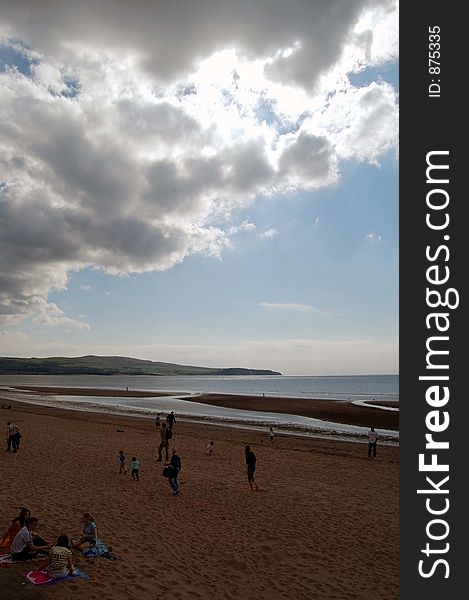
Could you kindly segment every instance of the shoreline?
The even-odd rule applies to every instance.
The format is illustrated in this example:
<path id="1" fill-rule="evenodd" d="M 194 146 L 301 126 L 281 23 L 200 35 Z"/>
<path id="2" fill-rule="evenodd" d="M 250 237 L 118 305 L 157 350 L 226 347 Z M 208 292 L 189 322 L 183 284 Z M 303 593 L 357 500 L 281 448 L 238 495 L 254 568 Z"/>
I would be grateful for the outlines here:
<path id="1" fill-rule="evenodd" d="M 188 396 L 184 395 L 183 399 L 187 401 L 240 410 L 289 414 L 302 416 L 340 424 L 367 427 L 373 426 L 378 429 L 399 431 L 399 411 L 392 412 L 369 406 L 357 405 L 347 401 L 293 398 L 270 396 L 261 397 L 249 395 L 223 394 L 207 393 Z M 113 389 L 30 386 L 15 386 L 13 390 L 31 393 L 74 396 L 131 397 L 145 398 L 170 396 L 177 397 L 183 395 L 170 392 L 121 391 Z"/>

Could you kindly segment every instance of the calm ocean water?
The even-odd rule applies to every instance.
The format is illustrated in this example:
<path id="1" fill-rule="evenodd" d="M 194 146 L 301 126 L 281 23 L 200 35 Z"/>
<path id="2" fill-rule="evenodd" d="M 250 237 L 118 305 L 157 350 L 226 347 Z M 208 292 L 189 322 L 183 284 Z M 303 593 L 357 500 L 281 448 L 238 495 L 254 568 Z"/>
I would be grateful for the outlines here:
<path id="1" fill-rule="evenodd" d="M 211 392 L 253 395 L 263 395 L 320 399 L 343 400 L 399 400 L 399 375 L 341 376 L 234 376 L 230 377 L 218 376 L 209 377 L 199 376 L 163 376 L 159 377 L 143 376 L 99 376 L 95 375 L 65 376 L 48 376 L 38 375 L 24 376 L 8 375 L 0 377 L 0 385 L 13 386 L 18 384 L 64 387 L 86 387 L 122 390 L 128 386 L 130 390 L 152 390 L 197 393 Z"/>
<path id="2" fill-rule="evenodd" d="M 267 412 L 257 412 L 223 408 L 185 400 L 184 394 L 211 392 L 280 397 L 298 397 L 308 399 L 329 399 L 334 401 L 399 400 L 398 376 L 293 377 L 275 376 L 198 377 L 98 376 L 0 376 L 0 391 L 5 399 L 19 397 L 8 393 L 8 388 L 20 385 L 115 389 L 117 395 L 110 397 L 68 396 L 35 396 L 25 395 L 22 399 L 35 403 L 72 409 L 147 417 L 152 417 L 157 413 L 165 414 L 172 410 L 183 420 L 189 419 L 201 422 L 213 421 L 228 426 L 238 426 L 261 431 L 271 425 L 286 434 L 321 435 L 345 437 L 349 439 L 366 436 L 367 428 L 328 422 L 301 416 Z M 120 397 L 118 393 L 128 387 L 129 391 L 136 390 L 174 392 L 174 397 L 146 398 Z M 382 439 L 395 444 L 399 437 L 397 431 L 381 430 Z"/>

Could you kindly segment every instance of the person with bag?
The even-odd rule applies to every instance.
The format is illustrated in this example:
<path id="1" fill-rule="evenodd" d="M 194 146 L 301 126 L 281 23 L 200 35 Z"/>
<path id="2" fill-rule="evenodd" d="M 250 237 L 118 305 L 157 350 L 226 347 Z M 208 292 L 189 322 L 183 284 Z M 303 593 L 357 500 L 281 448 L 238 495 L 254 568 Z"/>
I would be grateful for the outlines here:
<path id="1" fill-rule="evenodd" d="M 167 470 L 169 483 L 175 495 L 179 495 L 179 487 L 178 476 L 181 469 L 181 460 L 177 452 L 176 448 L 172 448 L 172 455 L 170 465 L 166 468 Z"/>
<path id="2" fill-rule="evenodd" d="M 169 459 L 168 457 L 169 447 L 169 440 L 167 436 L 167 432 L 168 430 L 165 423 L 162 423 L 160 431 L 160 444 L 158 450 L 158 457 L 157 461 L 160 462 L 162 461 L 162 451 L 164 448 L 166 457 L 165 460 L 167 463 Z"/>

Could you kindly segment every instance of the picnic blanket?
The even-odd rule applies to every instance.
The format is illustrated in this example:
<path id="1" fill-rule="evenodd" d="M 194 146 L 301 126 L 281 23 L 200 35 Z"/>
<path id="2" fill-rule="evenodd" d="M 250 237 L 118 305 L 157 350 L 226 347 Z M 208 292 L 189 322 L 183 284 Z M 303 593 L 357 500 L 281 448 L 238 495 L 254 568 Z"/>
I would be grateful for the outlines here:
<path id="1" fill-rule="evenodd" d="M 80 578 L 89 579 L 89 576 L 80 570 L 75 567 L 74 575 L 69 575 L 60 579 L 56 579 L 50 576 L 47 571 L 39 570 L 35 570 L 29 571 L 23 574 L 29 581 L 35 585 L 53 584 L 71 579 L 75 579 Z"/>
<path id="2" fill-rule="evenodd" d="M 111 560 L 115 560 L 116 558 L 110 551 L 107 545 L 99 539 L 97 539 L 95 544 L 92 547 L 81 550 L 85 557 L 89 558 L 98 557 L 102 557 L 107 558 Z"/>

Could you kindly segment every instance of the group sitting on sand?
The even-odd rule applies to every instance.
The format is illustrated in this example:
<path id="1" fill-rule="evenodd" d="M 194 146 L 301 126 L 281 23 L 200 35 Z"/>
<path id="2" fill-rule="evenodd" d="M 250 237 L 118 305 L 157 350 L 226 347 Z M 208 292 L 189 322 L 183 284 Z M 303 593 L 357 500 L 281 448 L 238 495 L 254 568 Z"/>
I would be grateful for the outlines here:
<path id="1" fill-rule="evenodd" d="M 83 526 L 81 535 L 73 537 L 60 533 L 56 545 L 36 533 L 39 521 L 37 517 L 31 516 L 31 511 L 23 506 L 18 516 L 14 518 L 8 530 L 0 540 L 0 553 L 10 553 L 12 561 L 16 562 L 33 560 L 44 556 L 45 562 L 41 565 L 39 570 L 46 570 L 54 579 L 76 574 L 72 559 L 72 550 L 80 550 L 86 555 L 91 552 L 95 555 L 114 559 L 107 546 L 100 541 L 97 536 L 97 526 L 93 516 L 88 512 L 83 513 L 82 518 Z M 95 550 L 99 547 L 99 551 Z"/>

